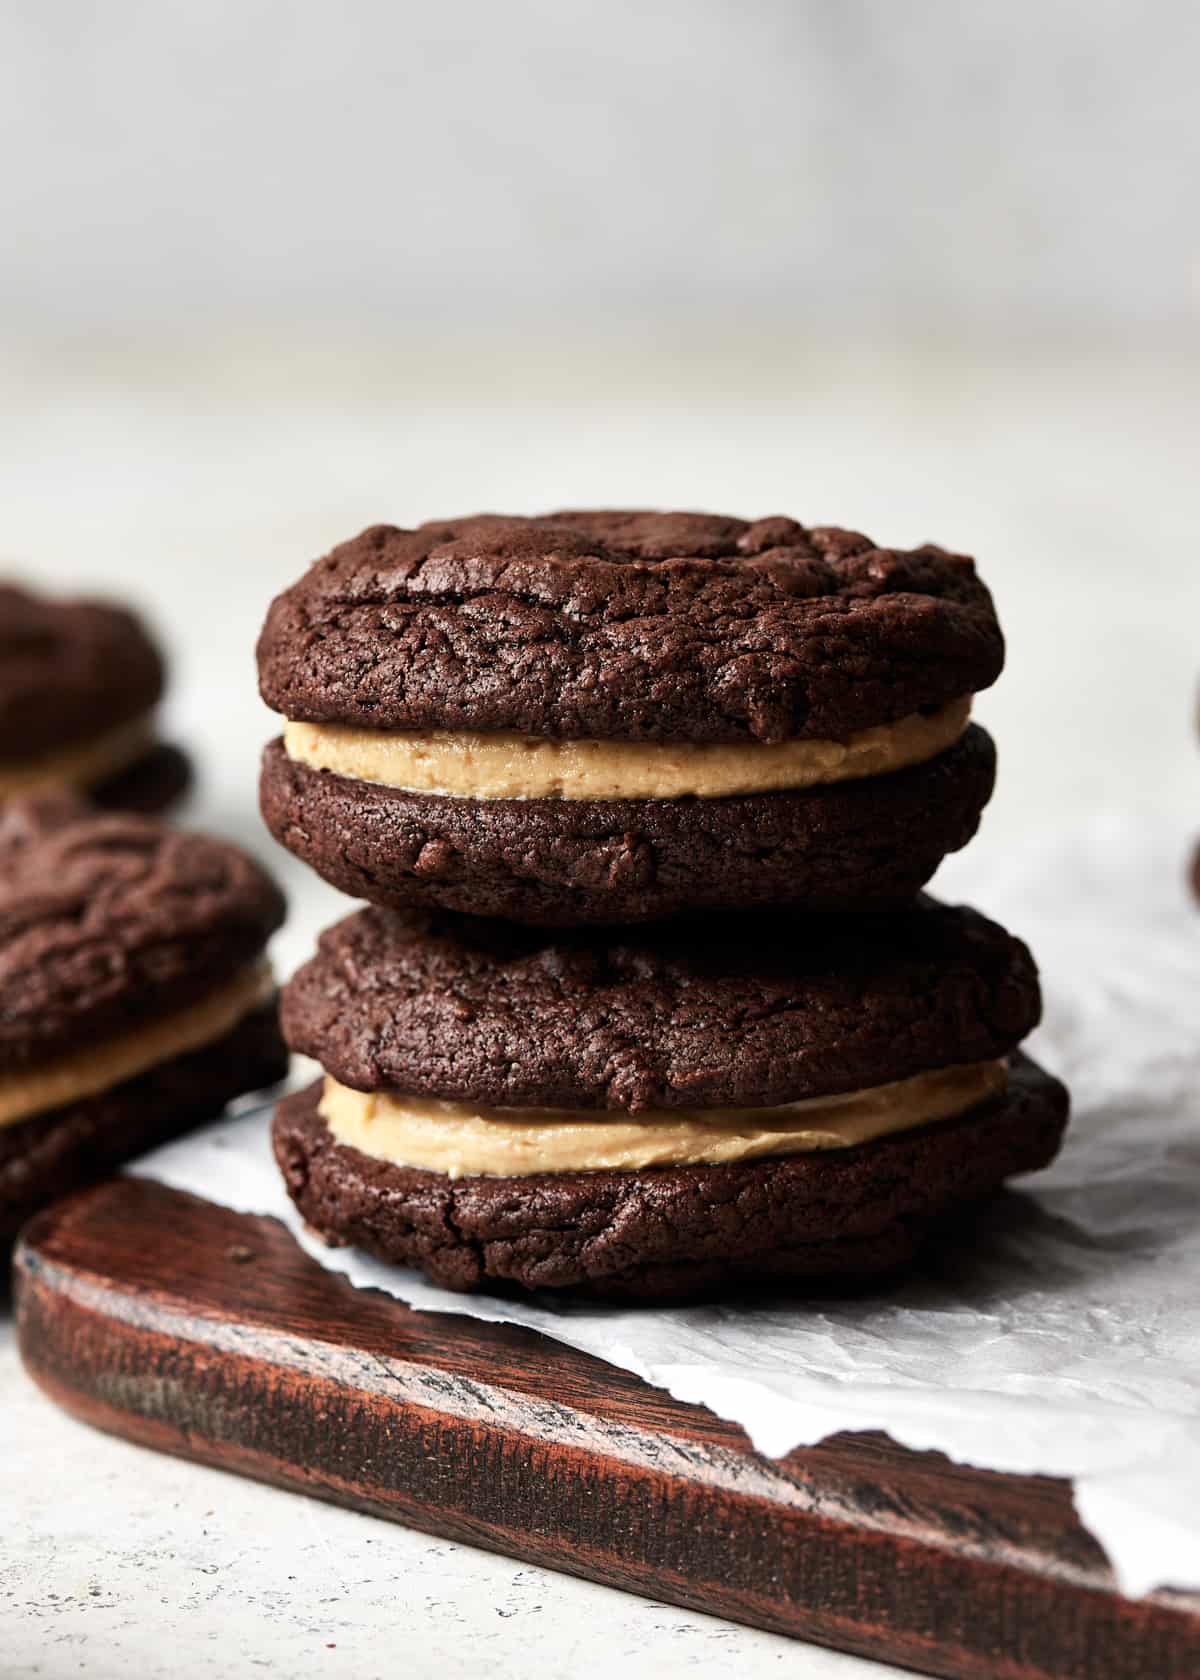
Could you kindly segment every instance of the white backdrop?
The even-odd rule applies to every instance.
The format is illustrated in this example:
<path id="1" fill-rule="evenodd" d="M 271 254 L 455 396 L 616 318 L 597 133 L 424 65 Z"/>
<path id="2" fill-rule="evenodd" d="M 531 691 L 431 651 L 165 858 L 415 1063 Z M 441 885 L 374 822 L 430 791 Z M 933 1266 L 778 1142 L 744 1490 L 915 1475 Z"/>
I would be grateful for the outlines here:
<path id="1" fill-rule="evenodd" d="M 1200 133 L 1194 110 L 1200 39 L 1189 0 L 1019 0 L 966 7 L 956 0 L 511 0 L 352 0 L 111 0 L 15 0 L 0 10 L 0 199 L 5 213 L 0 312 L 20 329 L 86 335 L 206 331 L 229 322 L 274 330 L 459 330 L 466 324 L 593 327 L 600 320 L 652 332 L 766 315 L 781 330 L 880 336 L 1049 333 L 1196 336 Z"/>

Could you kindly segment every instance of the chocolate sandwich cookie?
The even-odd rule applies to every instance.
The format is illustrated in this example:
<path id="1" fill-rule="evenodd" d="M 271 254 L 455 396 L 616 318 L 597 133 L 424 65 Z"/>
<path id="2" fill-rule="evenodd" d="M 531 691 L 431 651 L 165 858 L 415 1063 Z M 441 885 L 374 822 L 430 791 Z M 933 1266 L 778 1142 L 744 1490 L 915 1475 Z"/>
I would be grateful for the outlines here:
<path id="1" fill-rule="evenodd" d="M 0 584 L 0 800 L 61 788 L 82 793 L 105 808 L 153 812 L 163 809 L 185 790 L 191 777 L 187 756 L 157 739 L 153 714 L 165 686 L 162 657 L 139 619 L 123 608 L 98 601 L 54 599 L 37 595 L 11 584 Z"/>
<path id="2" fill-rule="evenodd" d="M 274 1083 L 287 1069 L 264 946 L 284 915 L 283 899 L 271 879 L 245 854 L 221 840 L 176 831 L 146 817 L 89 813 L 62 799 L 8 804 L 0 817 L 0 1242 L 7 1242 L 35 1209 L 219 1111 L 233 1096 Z"/>
<path id="3" fill-rule="evenodd" d="M 751 522 L 707 515 L 573 512 L 533 519 L 486 516 L 404 529 L 377 527 L 335 550 L 272 604 L 257 648 L 262 697 L 286 719 L 283 735 L 266 750 L 261 785 L 263 813 L 275 837 L 339 888 L 389 908 L 435 907 L 551 925 L 644 921 L 707 910 L 781 906 L 826 910 L 888 906 L 912 898 L 945 854 L 970 840 L 994 785 L 992 742 L 969 721 L 971 697 L 1000 674 L 1004 646 L 989 595 L 969 559 L 935 548 L 884 550 L 857 533 L 772 518 Z"/>
<path id="4" fill-rule="evenodd" d="M 1037 972 L 1025 946 L 976 913 L 923 901 L 905 910 L 841 919 L 748 918 L 674 925 L 649 936 L 588 930 L 557 934 L 445 913 L 359 912 L 331 929 L 283 994 L 282 1020 L 289 1046 L 320 1061 L 325 1078 L 280 1103 L 274 1123 L 275 1152 L 296 1207 L 323 1237 L 423 1271 L 449 1288 L 569 1288 L 592 1295 L 665 1300 L 743 1283 L 864 1276 L 910 1259 L 934 1219 L 1054 1157 L 1067 1119 L 1067 1092 L 1016 1050 L 1041 1012 Z"/>

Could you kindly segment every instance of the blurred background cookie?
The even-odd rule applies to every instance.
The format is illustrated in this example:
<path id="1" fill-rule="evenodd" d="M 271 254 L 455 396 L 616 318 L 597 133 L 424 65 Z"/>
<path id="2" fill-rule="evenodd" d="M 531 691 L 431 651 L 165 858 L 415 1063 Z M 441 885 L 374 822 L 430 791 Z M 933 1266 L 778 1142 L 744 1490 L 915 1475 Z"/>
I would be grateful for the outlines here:
<path id="1" fill-rule="evenodd" d="M 0 1243 L 10 1241 L 31 1212 L 156 1144 L 218 1114 L 231 1098 L 281 1079 L 287 1060 L 276 1022 L 273 980 L 264 947 L 284 916 L 283 897 L 269 876 L 248 856 L 225 841 L 179 831 L 153 819 L 125 814 L 94 814 L 67 802 L 13 802 L 0 818 Z"/>
<path id="2" fill-rule="evenodd" d="M 61 789 L 82 794 L 99 806 L 149 812 L 164 810 L 184 792 L 191 777 L 188 759 L 179 748 L 162 743 L 157 736 L 155 712 L 166 685 L 162 655 L 141 620 L 124 607 L 97 600 L 56 598 L 29 591 L 10 581 L 0 584 L 0 800 Z"/>

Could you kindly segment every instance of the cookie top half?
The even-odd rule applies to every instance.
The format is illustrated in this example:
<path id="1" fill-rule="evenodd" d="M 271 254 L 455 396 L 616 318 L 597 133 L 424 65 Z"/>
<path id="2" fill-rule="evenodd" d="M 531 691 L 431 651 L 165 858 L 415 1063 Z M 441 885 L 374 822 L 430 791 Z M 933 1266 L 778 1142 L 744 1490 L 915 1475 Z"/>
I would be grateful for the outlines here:
<path id="1" fill-rule="evenodd" d="M 200 834 L 180 832 L 148 818 L 92 814 L 68 800 L 14 801 L 0 813 L 0 1072 L 19 1069 L 143 1025 L 191 1004 L 256 959 L 284 915 L 284 900 L 271 878 L 248 856 L 230 843 Z"/>
<path id="2" fill-rule="evenodd" d="M 1001 671 L 1005 648 L 990 596 L 970 559 L 931 545 L 911 550 L 881 548 L 860 533 L 775 517 L 753 520 L 686 512 L 570 511 L 534 518 L 486 516 L 428 523 L 411 530 L 376 525 L 323 558 L 272 603 L 258 646 L 260 685 L 265 702 L 290 720 L 381 730 L 504 730 L 549 738 L 700 742 L 839 738 L 942 706 L 991 685 Z"/>
<path id="3" fill-rule="evenodd" d="M 161 655 L 138 617 L 122 607 L 100 601 L 46 597 L 0 581 L 0 764 L 30 761 L 50 751 L 90 739 L 148 713 L 161 697 L 165 677 Z"/>
<path id="4" fill-rule="evenodd" d="M 363 910 L 324 932 L 316 955 L 293 979 L 283 994 L 283 1030 L 292 1048 L 317 1059 L 339 1083 L 364 1091 L 391 1090 L 488 1105 L 628 1110 L 777 1104 L 899 1081 L 929 1070 L 1003 1057 L 1037 1024 L 1041 1006 L 1036 968 L 1026 946 L 982 915 L 924 900 L 903 911 L 846 918 L 741 917 L 671 925 L 646 937 L 633 930 L 558 933 L 468 917 Z"/>

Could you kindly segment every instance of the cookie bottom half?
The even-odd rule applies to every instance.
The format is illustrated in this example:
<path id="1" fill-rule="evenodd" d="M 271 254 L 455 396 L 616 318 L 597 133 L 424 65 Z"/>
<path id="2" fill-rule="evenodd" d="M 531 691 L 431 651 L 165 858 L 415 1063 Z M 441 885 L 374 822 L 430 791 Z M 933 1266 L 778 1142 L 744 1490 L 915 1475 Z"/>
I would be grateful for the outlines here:
<path id="1" fill-rule="evenodd" d="M 214 1117 L 236 1096 L 272 1085 L 284 1076 L 289 1060 L 279 1032 L 276 1007 L 273 1003 L 255 1010 L 220 1039 L 165 1062 L 105 1092 L 0 1129 L 0 1246 L 10 1243 L 25 1220 L 44 1205 L 111 1172 L 138 1155 Z"/>
<path id="2" fill-rule="evenodd" d="M 786 907 L 816 911 L 883 908 L 909 901 L 947 855 L 970 841 L 993 789 L 995 750 L 985 731 L 972 725 L 956 744 L 930 761 L 885 775 L 800 791 L 671 800 L 470 799 L 410 792 L 309 767 L 289 759 L 279 739 L 265 750 L 260 788 L 263 816 L 276 839 L 343 892 L 388 908 L 434 907 L 546 926 L 642 922 L 707 911 Z"/>
<path id="3" fill-rule="evenodd" d="M 105 810 L 122 811 L 154 816 L 177 803 L 192 785 L 192 766 L 188 756 L 179 746 L 159 744 L 144 756 L 87 791 L 87 797 L 91 803 Z"/>
<path id="4" fill-rule="evenodd" d="M 860 1279 L 889 1271 L 913 1259 L 935 1220 L 990 1193 L 1011 1176 L 1047 1166 L 1059 1149 L 1069 1103 L 1061 1083 L 1018 1053 L 1006 1095 L 963 1116 L 856 1147 L 735 1164 L 461 1179 L 394 1166 L 336 1142 L 318 1111 L 321 1081 L 279 1103 L 273 1129 L 275 1153 L 290 1195 L 306 1222 L 332 1245 L 353 1245 L 385 1261 L 421 1269 L 437 1284 L 457 1290 L 566 1288 L 588 1296 L 650 1302 L 709 1297 L 743 1286 Z"/>

